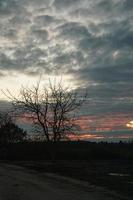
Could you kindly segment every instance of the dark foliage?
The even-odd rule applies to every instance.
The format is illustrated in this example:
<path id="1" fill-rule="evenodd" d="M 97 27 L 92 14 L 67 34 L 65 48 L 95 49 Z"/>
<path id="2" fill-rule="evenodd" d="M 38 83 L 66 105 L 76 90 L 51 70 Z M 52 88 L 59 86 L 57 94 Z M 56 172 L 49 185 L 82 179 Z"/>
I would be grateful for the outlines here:
<path id="1" fill-rule="evenodd" d="M 102 143 L 80 142 L 65 142 L 61 141 L 63 142 L 56 142 L 58 143 L 50 142 L 22 142 L 11 144 L 6 145 L 6 159 L 13 160 L 65 160 L 112 160 L 110 159 L 121 160 L 132 160 L 133 158 L 133 143 Z M 20 138 L 18 139 L 21 139 L 22 135 L 20 133 Z M 16 138 L 14 138 L 15 140 L 16 142 Z"/>
<path id="2" fill-rule="evenodd" d="M 17 125 L 10 121 L 6 123 L 2 125 L 1 124 L 0 131 L 0 143 L 2 144 L 11 143 L 23 141 L 23 140 L 26 136 L 26 132 L 22 129 L 17 126 Z"/>

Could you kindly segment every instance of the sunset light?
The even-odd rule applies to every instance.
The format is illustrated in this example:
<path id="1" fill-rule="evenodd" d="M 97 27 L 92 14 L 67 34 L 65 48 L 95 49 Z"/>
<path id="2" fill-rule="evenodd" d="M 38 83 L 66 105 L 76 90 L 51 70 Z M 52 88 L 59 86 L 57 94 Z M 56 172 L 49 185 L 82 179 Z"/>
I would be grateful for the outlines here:
<path id="1" fill-rule="evenodd" d="M 108 200 L 133 199 L 133 0 L 0 0 L 0 200 L 98 200 Z"/>
<path id="2" fill-rule="evenodd" d="M 28 88 L 33 86 L 40 78 L 42 85 L 48 86 L 50 78 L 52 83 L 59 82 L 62 78 L 63 87 L 69 87 L 79 94 L 87 92 L 87 99 L 81 109 L 76 110 L 74 114 L 76 126 L 79 128 L 78 133 L 85 134 L 82 138 L 89 137 L 90 132 L 105 132 L 111 134 L 112 131 L 131 131 L 133 127 L 133 114 L 131 109 L 133 102 L 133 71 L 131 66 L 133 65 L 132 37 L 133 33 L 132 24 L 132 0 L 111 0 L 107 1 L 99 0 L 32 0 L 0 0 L 0 23 L 1 27 L 0 40 L 0 101 L 2 109 L 8 108 L 8 97 L 2 92 L 9 90 L 13 96 L 17 97 L 22 86 Z M 19 117 L 19 121 L 25 129 L 27 121 Z"/>
<path id="3" fill-rule="evenodd" d="M 133 121 L 131 121 L 125 125 L 128 127 L 129 128 L 133 128 Z"/>

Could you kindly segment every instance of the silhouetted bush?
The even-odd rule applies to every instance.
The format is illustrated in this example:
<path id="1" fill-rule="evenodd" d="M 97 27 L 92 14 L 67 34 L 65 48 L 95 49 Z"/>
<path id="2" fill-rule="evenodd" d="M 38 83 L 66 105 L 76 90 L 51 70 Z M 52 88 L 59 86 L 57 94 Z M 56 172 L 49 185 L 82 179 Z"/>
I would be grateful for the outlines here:
<path id="1" fill-rule="evenodd" d="M 26 132 L 22 129 L 17 126 L 17 125 L 10 121 L 11 122 L 4 123 L 6 124 L 1 125 L 0 130 L 0 143 L 3 144 L 18 142 L 23 141 L 23 140 L 26 136 Z"/>

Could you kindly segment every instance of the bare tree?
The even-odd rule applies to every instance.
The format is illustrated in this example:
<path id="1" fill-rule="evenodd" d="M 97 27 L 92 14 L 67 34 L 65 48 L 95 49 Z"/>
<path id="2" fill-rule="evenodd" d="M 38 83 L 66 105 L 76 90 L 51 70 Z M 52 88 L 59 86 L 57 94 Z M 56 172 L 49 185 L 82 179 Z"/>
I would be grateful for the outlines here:
<path id="1" fill-rule="evenodd" d="M 79 108 L 83 103 L 85 101 L 86 93 L 85 95 L 81 97 L 78 93 L 72 90 L 68 87 L 69 88 L 63 88 L 62 82 L 60 82 L 56 85 L 57 84 L 52 85 L 51 82 L 49 87 L 50 89 L 50 97 L 51 101 L 50 106 L 50 110 L 52 114 L 52 119 L 51 121 L 52 125 L 51 125 L 53 132 L 53 141 L 57 141 L 63 138 L 71 132 L 73 132 L 75 126 L 74 122 L 74 118 L 73 115 L 75 110 Z"/>
<path id="2" fill-rule="evenodd" d="M 75 110 L 79 108 L 83 104 L 84 100 L 85 102 L 86 94 L 85 95 L 81 97 L 78 93 L 72 90 L 68 87 L 69 88 L 64 88 L 61 80 L 57 85 L 56 83 L 52 84 L 50 80 L 49 82 L 49 86 L 47 87 L 43 87 L 42 90 L 40 86 L 40 82 L 39 82 L 34 86 L 30 88 L 23 87 L 21 88 L 19 96 L 17 97 L 12 96 L 10 92 L 8 91 L 7 90 L 6 96 L 8 96 L 12 102 L 15 109 L 18 113 L 28 113 L 28 117 L 26 114 L 26 117 L 32 119 L 34 125 L 40 129 L 43 133 L 44 136 L 47 141 L 58 141 L 65 137 L 71 132 L 72 132 L 74 126 L 73 119 L 73 115 Z"/>

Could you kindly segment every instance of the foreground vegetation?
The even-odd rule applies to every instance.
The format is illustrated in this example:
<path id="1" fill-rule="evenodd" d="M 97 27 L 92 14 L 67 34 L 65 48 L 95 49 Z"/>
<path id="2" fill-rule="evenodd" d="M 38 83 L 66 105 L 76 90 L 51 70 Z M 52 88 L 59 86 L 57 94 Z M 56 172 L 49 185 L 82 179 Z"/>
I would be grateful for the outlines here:
<path id="1" fill-rule="evenodd" d="M 68 160 L 102 160 L 100 159 L 108 160 L 112 159 L 127 160 L 132 160 L 133 158 L 133 142 L 129 143 L 122 143 L 124 142 L 116 143 L 108 143 L 104 142 L 98 143 L 93 142 L 75 141 L 76 142 L 72 141 L 67 142 L 65 141 L 59 142 L 53 143 L 55 142 L 29 142 L 23 141 L 25 142 L 9 143 L 2 145 L 0 145 L 0 159 L 15 160 Z"/>

